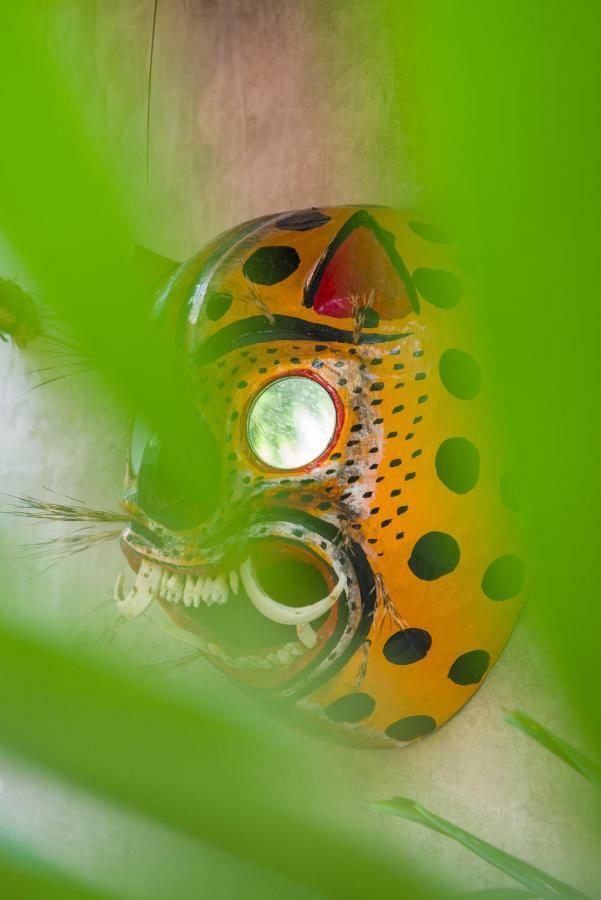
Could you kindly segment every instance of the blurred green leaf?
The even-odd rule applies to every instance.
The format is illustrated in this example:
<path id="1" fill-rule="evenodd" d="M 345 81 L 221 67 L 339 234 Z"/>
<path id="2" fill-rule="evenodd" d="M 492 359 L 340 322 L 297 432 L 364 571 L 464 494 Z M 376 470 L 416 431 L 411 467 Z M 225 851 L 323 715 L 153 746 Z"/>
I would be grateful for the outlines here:
<path id="1" fill-rule="evenodd" d="M 541 897 L 541 893 L 535 893 L 519 889 L 507 888 L 492 888 L 471 892 L 465 896 L 474 900 L 518 900 L 526 898 L 530 898 L 534 900 Z"/>
<path id="2" fill-rule="evenodd" d="M 408 798 L 395 797 L 390 800 L 376 804 L 376 809 L 407 820 L 415 822 L 456 841 L 478 856 L 498 869 L 521 883 L 531 891 L 546 898 L 585 898 L 586 895 L 543 872 L 537 868 L 503 851 L 467 832 L 450 822 L 440 817 Z"/>
<path id="3" fill-rule="evenodd" d="M 583 754 L 541 725 L 524 712 L 517 710 L 509 713 L 506 717 L 508 722 L 551 752 L 581 774 L 596 787 L 601 787 L 601 767 Z"/>
<path id="4" fill-rule="evenodd" d="M 118 900 L 118 894 L 99 891 L 82 885 L 66 873 L 48 865 L 12 842 L 4 835 L 0 835 L 0 890 L 5 900 L 56 900 Z"/>
<path id="5" fill-rule="evenodd" d="M 432 896 L 427 886 L 418 884 L 400 859 L 393 865 L 363 831 L 358 839 L 340 835 L 330 826 L 305 816 L 307 775 L 319 757 L 309 763 L 300 756 L 294 734 L 273 724 L 267 715 L 260 715 L 241 694 L 239 706 L 232 702 L 231 693 L 174 700 L 153 692 L 138 674 L 109 671 L 108 666 L 61 652 L 4 626 L 0 631 L 0 683 L 4 684 L 1 746 L 25 759 L 127 807 L 168 823 L 200 839 L 255 862 L 325 896 L 364 899 L 368 886 L 371 897 L 391 897 L 401 881 L 413 898 Z"/>

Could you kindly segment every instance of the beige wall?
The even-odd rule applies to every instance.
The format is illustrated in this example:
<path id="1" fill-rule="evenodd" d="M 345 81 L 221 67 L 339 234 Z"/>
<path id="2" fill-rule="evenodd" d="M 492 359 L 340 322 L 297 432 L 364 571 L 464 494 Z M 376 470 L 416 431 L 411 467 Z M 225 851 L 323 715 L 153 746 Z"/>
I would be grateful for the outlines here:
<path id="1" fill-rule="evenodd" d="M 133 196 L 138 241 L 159 252 L 183 258 L 215 233 L 239 221 L 271 210 L 339 202 L 411 203 L 419 192 L 405 155 L 403 129 L 389 133 L 384 124 L 392 90 L 403 90 L 402 72 L 376 92 L 365 69 L 366 48 L 385 47 L 386 25 L 373 19 L 369 3 L 358 4 L 353 28 L 348 15 L 351 3 L 305 0 L 159 0 L 152 101 L 149 180 L 145 170 L 146 80 L 153 0 L 65 0 L 47 20 L 48 41 L 69 51 L 77 90 L 102 146 L 113 155 L 125 190 Z M 503 710 L 518 705 L 570 735 L 564 700 L 523 623 L 488 681 L 460 716 L 429 740 L 398 752 L 327 748 L 321 787 L 334 782 L 341 801 L 331 816 L 376 835 L 393 854 L 402 846 L 426 869 L 436 860 L 457 888 L 501 885 L 507 881 L 448 841 L 368 811 L 370 802 L 396 793 L 411 796 L 486 838 L 593 892 L 594 885 L 585 883 L 596 849 L 578 809 L 588 795 L 576 774 L 534 748 L 503 722 Z M 120 487 L 125 424 L 92 376 L 81 376 L 28 393 L 36 377 L 26 373 L 49 362 L 33 350 L 22 356 L 0 343 L 0 491 L 41 493 L 41 485 L 113 507 Z M 201 879 L 201 860 L 192 865 L 185 841 L 118 815 L 7 762 L 0 764 L 4 792 L 0 824 L 50 856 L 137 897 L 185 896 L 182 882 L 161 875 L 159 845 Z M 31 604 L 15 603 L 14 614 L 45 629 L 58 627 L 77 644 L 106 641 L 115 618 L 109 594 L 120 559 L 117 548 L 106 547 L 43 572 L 14 559 L 10 572 L 15 597 L 31 597 Z M 114 638 L 135 664 L 179 655 L 179 648 L 149 624 L 134 623 Z M 219 677 L 199 662 L 191 670 L 162 672 L 165 679 Z M 18 264 L 0 249 L 4 274 L 18 274 Z M 34 537 L 21 527 L 8 536 L 14 546 Z M 386 163 L 392 146 L 400 162 L 393 172 Z M 139 867 L 154 855 L 144 883 Z M 75 586 L 83 581 L 90 586 L 84 597 Z"/>

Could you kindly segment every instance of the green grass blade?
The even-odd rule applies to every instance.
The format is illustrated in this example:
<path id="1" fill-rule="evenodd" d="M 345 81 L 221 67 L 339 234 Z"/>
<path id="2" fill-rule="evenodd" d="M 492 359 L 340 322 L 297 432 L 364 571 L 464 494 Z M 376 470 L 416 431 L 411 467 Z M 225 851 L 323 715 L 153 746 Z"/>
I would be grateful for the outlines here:
<path id="1" fill-rule="evenodd" d="M 505 852 L 433 813 L 410 799 L 401 797 L 395 797 L 390 800 L 376 804 L 376 809 L 407 820 L 415 822 L 456 841 L 493 866 L 522 884 L 531 891 L 545 898 L 584 898 L 586 895 L 543 872 L 537 868 Z"/>
<path id="2" fill-rule="evenodd" d="M 601 767 L 579 751 L 549 731 L 525 713 L 518 710 L 509 713 L 506 718 L 510 724 L 537 742 L 577 771 L 591 783 L 597 787 L 601 787 Z"/>

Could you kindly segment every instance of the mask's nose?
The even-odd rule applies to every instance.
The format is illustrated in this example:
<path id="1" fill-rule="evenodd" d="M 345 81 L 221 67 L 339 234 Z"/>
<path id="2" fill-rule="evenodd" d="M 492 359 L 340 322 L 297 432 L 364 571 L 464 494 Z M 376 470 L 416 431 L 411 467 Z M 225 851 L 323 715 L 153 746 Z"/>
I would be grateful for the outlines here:
<path id="1" fill-rule="evenodd" d="M 137 504 L 146 515 L 175 531 L 186 530 L 200 526 L 212 516 L 220 505 L 222 484 L 221 457 L 217 442 L 205 419 L 200 416 L 195 420 L 185 446 L 165 436 L 152 436 L 146 446 L 140 464 L 137 487 Z"/>

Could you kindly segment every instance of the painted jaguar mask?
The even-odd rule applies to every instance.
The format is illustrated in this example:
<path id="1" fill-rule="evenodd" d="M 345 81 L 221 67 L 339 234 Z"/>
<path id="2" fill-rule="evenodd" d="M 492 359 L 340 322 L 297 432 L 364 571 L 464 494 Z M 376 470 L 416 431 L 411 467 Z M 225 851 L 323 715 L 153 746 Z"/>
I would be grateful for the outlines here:
<path id="1" fill-rule="evenodd" d="M 221 503 L 208 513 L 193 495 L 171 496 L 162 473 L 162 449 L 157 439 L 134 430 L 124 505 L 133 519 L 121 538 L 126 556 L 139 575 L 126 598 L 120 583 L 115 591 L 121 614 L 134 618 L 153 602 L 161 604 L 180 636 L 247 690 L 299 712 L 324 729 L 370 746 L 390 746 L 422 737 L 444 723 L 470 698 L 502 649 L 517 615 L 524 571 L 511 541 L 511 512 L 502 504 L 501 469 L 488 422 L 492 413 L 471 333 L 472 301 L 464 291 L 454 251 L 434 227 L 393 210 L 376 207 L 336 207 L 265 216 L 227 232 L 171 276 L 157 303 L 157 317 L 179 322 L 177 340 L 188 361 L 196 403 L 214 437 L 222 461 Z M 198 480 L 215 477 L 197 461 Z"/>

